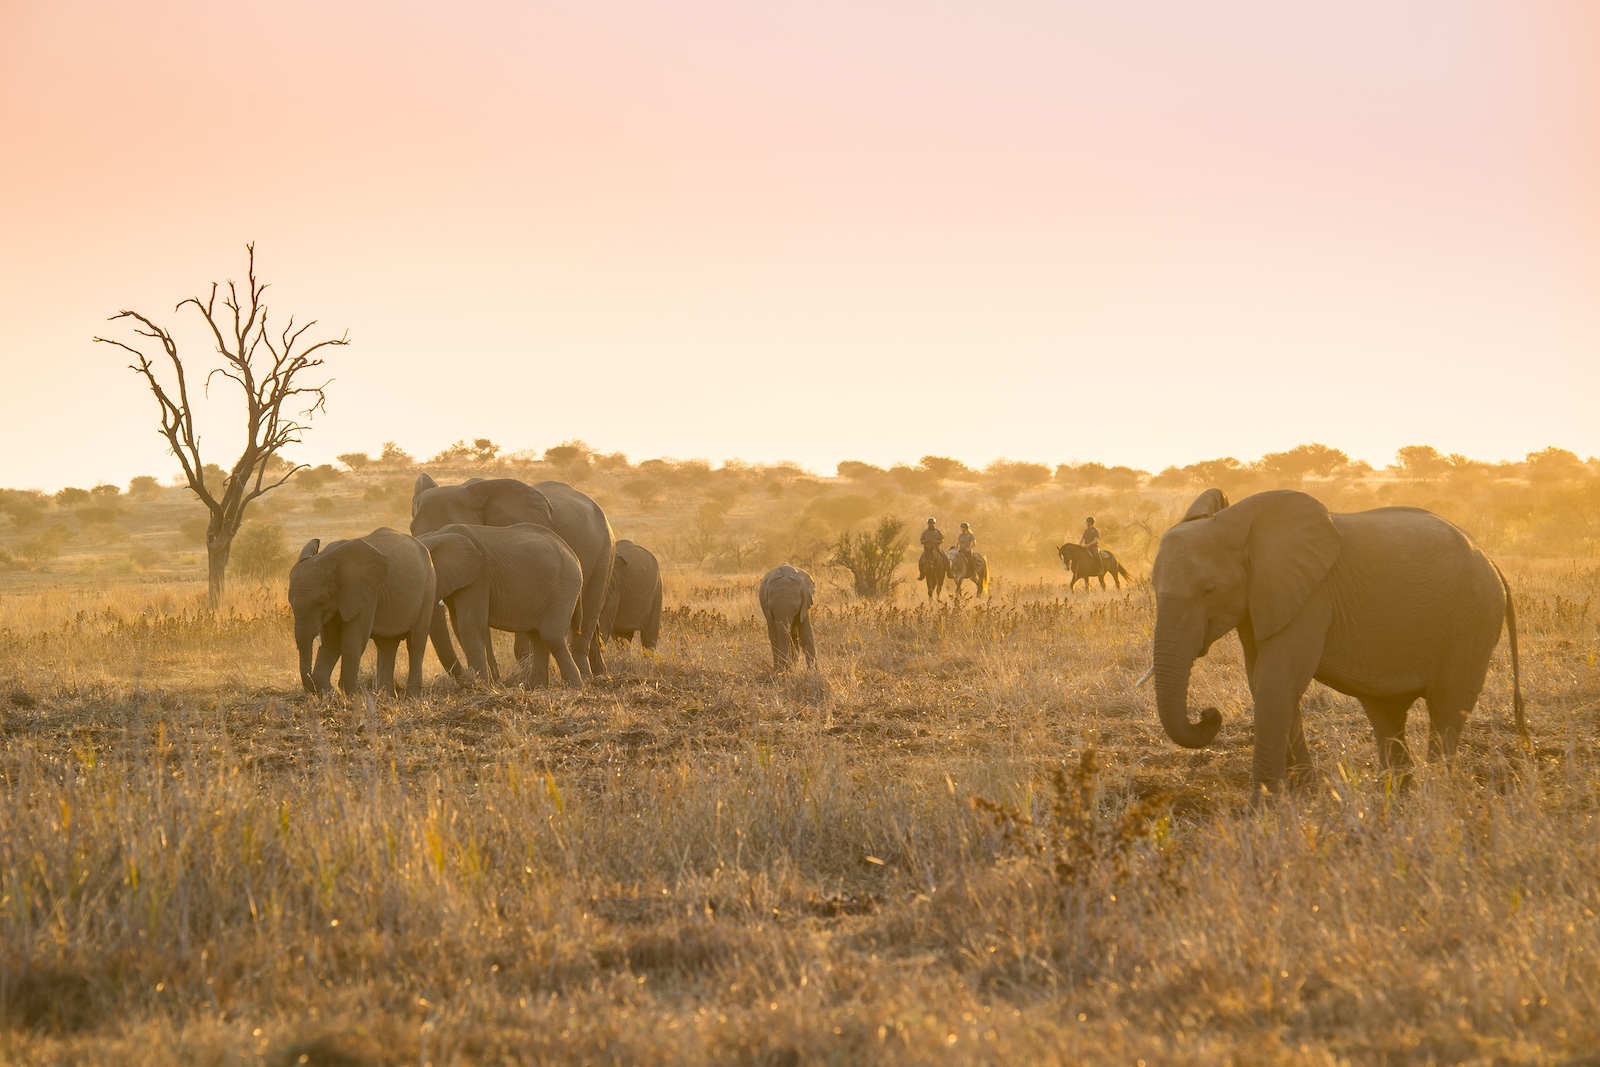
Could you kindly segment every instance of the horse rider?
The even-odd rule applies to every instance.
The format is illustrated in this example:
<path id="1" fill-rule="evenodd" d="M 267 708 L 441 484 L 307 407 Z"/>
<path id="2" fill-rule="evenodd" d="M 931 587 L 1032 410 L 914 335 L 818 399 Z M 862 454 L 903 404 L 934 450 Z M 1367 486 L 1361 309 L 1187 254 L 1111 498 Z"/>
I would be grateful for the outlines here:
<path id="1" fill-rule="evenodd" d="M 957 551 L 964 556 L 969 565 L 976 543 L 976 538 L 967 522 L 961 522 L 960 527 L 960 532 L 957 539 Z"/>
<path id="2" fill-rule="evenodd" d="M 1098 570 L 1103 567 L 1100 549 L 1100 532 L 1096 526 L 1094 516 L 1086 517 L 1084 532 L 1080 539 L 1080 544 L 1089 551 L 1092 560 Z"/>
<path id="3" fill-rule="evenodd" d="M 923 549 L 939 552 L 944 538 L 943 532 L 937 527 L 937 519 L 930 517 L 920 536 L 920 542 Z"/>

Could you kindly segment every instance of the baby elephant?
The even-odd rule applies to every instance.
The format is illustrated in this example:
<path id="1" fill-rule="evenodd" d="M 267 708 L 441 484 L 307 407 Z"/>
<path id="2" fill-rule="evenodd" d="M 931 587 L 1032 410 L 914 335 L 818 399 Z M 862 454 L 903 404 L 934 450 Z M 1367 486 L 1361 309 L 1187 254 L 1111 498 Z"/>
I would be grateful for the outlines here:
<path id="1" fill-rule="evenodd" d="M 422 669 L 435 597 L 435 575 L 427 548 L 417 539 L 384 527 L 358 539 L 333 541 L 324 547 L 317 538 L 307 542 L 289 575 L 288 598 L 294 615 L 301 681 L 307 692 L 328 692 L 334 665 L 342 658 L 340 689 L 348 695 L 357 690 L 361 657 L 370 638 L 378 647 L 376 683 L 380 691 L 395 691 L 394 669 L 399 642 L 406 640 L 408 652 L 407 696 L 421 693 Z M 321 643 L 313 666 L 312 647 L 320 634 Z"/>
<path id="2" fill-rule="evenodd" d="M 567 641 L 575 638 L 574 616 L 584 580 L 578 558 L 563 539 L 547 527 L 525 523 L 501 527 L 449 524 L 420 538 L 431 554 L 437 575 L 437 594 L 447 608 L 471 675 L 462 670 L 450 642 L 442 609 L 435 613 L 433 632 L 435 650 L 442 663 L 458 681 L 497 680 L 492 666 L 491 628 L 528 636 L 531 645 L 527 665 L 531 682 L 546 684 L 550 655 L 555 657 L 564 683 L 575 688 L 583 687 L 583 677 Z"/>
<path id="3" fill-rule="evenodd" d="M 764 574 L 759 586 L 759 601 L 767 623 L 775 669 L 783 670 L 798 658 L 795 645 L 804 651 L 808 664 L 815 664 L 816 654 L 809 612 L 816 592 L 813 580 L 807 572 L 786 563 Z"/>
<path id="4" fill-rule="evenodd" d="M 663 588 L 658 560 L 651 552 L 629 540 L 623 539 L 616 542 L 613 568 L 607 596 L 600 618 L 600 634 L 606 639 L 615 638 L 630 644 L 637 632 L 644 649 L 653 650 L 658 643 L 663 607 Z"/>

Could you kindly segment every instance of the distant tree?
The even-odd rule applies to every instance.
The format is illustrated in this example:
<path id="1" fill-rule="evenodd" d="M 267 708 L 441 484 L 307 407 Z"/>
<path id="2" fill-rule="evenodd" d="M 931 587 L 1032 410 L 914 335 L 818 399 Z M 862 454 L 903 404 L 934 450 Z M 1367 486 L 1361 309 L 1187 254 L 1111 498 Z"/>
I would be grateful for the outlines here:
<path id="1" fill-rule="evenodd" d="M 117 501 L 121 495 L 121 487 L 108 483 L 101 483 L 90 490 L 91 495 L 100 503 L 107 504 Z"/>
<path id="2" fill-rule="evenodd" d="M 330 464 L 323 464 L 303 470 L 298 476 L 298 480 L 307 490 L 315 491 L 343 477 L 343 473 Z"/>
<path id="3" fill-rule="evenodd" d="M 1407 477 L 1422 480 L 1437 478 L 1448 472 L 1450 465 L 1447 459 L 1439 453 L 1437 449 L 1428 445 L 1410 445 L 1397 449 L 1395 467 Z"/>
<path id="4" fill-rule="evenodd" d="M 9 516 L 14 527 L 19 530 L 31 528 L 43 520 L 49 499 L 37 491 L 0 489 L 0 512 Z"/>
<path id="5" fill-rule="evenodd" d="M 79 506 L 88 503 L 91 499 L 89 491 L 76 487 L 66 487 L 54 494 L 54 500 L 57 506 L 64 508 Z"/>
<path id="6" fill-rule="evenodd" d="M 828 564 L 846 569 L 851 573 L 855 594 L 870 598 L 880 598 L 890 594 L 905 578 L 895 577 L 895 571 L 905 559 L 909 546 L 909 538 L 903 535 L 904 522 L 891 516 L 882 516 L 874 530 L 842 534 L 834 547 Z"/>
<path id="7" fill-rule="evenodd" d="M 954 480 L 971 478 L 976 472 L 959 461 L 948 457 L 930 455 L 925 455 L 919 460 L 919 465 L 940 480 Z"/>
<path id="8" fill-rule="evenodd" d="M 336 459 L 352 471 L 359 471 L 370 467 L 373 463 L 372 457 L 363 452 L 353 452 L 338 455 Z"/>
<path id="9" fill-rule="evenodd" d="M 1349 463 L 1349 457 L 1343 452 L 1319 443 L 1310 443 L 1297 446 L 1285 452 L 1265 454 L 1256 465 L 1264 472 L 1282 479 L 1297 482 L 1309 475 L 1328 476 Z"/>
<path id="10" fill-rule="evenodd" d="M 642 510 L 651 510 L 664 494 L 664 488 L 660 483 L 651 478 L 636 478 L 624 483 L 622 487 L 623 492 L 632 497 Z"/>
<path id="11" fill-rule="evenodd" d="M 921 466 L 913 467 L 901 464 L 889 468 L 889 477 L 904 491 L 914 493 L 927 493 L 936 490 L 940 484 L 940 478 L 931 471 Z"/>
<path id="12" fill-rule="evenodd" d="M 1549 483 L 1565 480 L 1584 473 L 1584 466 L 1578 456 L 1569 451 L 1551 446 L 1527 455 L 1525 461 L 1528 476 L 1532 482 Z"/>
<path id="13" fill-rule="evenodd" d="M 87 526 L 108 526 L 119 519 L 120 513 L 116 508 L 98 504 L 92 504 L 77 508 L 74 513 L 79 522 Z"/>
<path id="14" fill-rule="evenodd" d="M 393 441 L 388 441 L 383 443 L 377 462 L 378 465 L 392 468 L 397 467 L 401 468 L 414 466 L 416 461 L 413 456 L 401 448 Z"/>
<path id="15" fill-rule="evenodd" d="M 882 468 L 860 461 L 846 460 L 838 463 L 836 468 L 837 476 L 855 481 L 886 473 Z"/>
<path id="16" fill-rule="evenodd" d="M 95 341 L 120 347 L 137 358 L 130 368 L 144 378 L 158 406 L 161 432 L 181 466 L 187 484 L 210 512 L 207 535 L 209 601 L 213 608 L 220 605 L 231 548 L 251 502 L 287 481 L 302 465 L 294 465 L 267 481 L 268 462 L 286 445 L 299 442 L 312 416 L 325 408 L 324 382 L 310 386 L 304 377 L 323 365 L 319 350 L 348 344 L 348 335 L 307 344 L 306 335 L 316 320 L 297 327 L 292 316 L 277 335 L 268 331 L 269 310 L 262 298 L 267 285 L 256 279 L 253 244 L 248 244 L 247 283 L 243 292 L 230 280 L 218 309 L 219 286 L 214 283 L 206 300 L 194 296 L 177 304 L 175 311 L 192 304 L 207 325 L 222 363 L 204 375 L 206 386 L 216 375 L 236 382 L 244 396 L 244 447 L 220 488 L 207 484 L 186 371 L 171 333 L 141 313 L 123 309 L 110 320 L 131 319 L 136 334 L 159 344 L 172 371 L 169 378 L 137 347 L 118 340 L 95 337 Z"/>
<path id="17" fill-rule="evenodd" d="M 1175 466 L 1169 466 L 1152 477 L 1150 483 L 1151 487 L 1163 489 L 1178 489 L 1192 486 L 1194 481 L 1190 473 Z"/>
<path id="18" fill-rule="evenodd" d="M 630 466 L 627 456 L 621 452 L 595 454 L 592 458 L 593 467 L 596 471 L 605 472 L 625 472 L 629 470 Z"/>
<path id="19" fill-rule="evenodd" d="M 475 438 L 472 443 L 472 459 L 481 464 L 488 464 L 494 462 L 501 450 L 500 446 L 487 438 Z"/>
<path id="20" fill-rule="evenodd" d="M 128 495 L 137 499 L 146 499 L 158 495 L 161 487 L 158 479 L 152 476 L 136 476 L 130 482 L 128 488 Z"/>

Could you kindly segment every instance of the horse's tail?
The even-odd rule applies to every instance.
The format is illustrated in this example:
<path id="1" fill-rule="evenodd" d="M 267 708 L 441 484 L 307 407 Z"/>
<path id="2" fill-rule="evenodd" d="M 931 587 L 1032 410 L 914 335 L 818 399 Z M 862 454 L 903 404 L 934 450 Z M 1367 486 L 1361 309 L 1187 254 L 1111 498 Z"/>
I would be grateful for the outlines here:
<path id="1" fill-rule="evenodd" d="M 1132 576 L 1121 564 L 1119 560 L 1113 560 L 1116 571 L 1119 575 L 1132 581 Z"/>
<path id="2" fill-rule="evenodd" d="M 1513 706 L 1515 722 L 1524 744 L 1531 744 L 1531 735 L 1526 722 L 1524 703 L 1520 687 L 1520 671 L 1518 637 L 1513 597 L 1508 582 L 1498 566 L 1491 562 L 1499 579 L 1505 594 L 1505 613 L 1513 678 Z"/>

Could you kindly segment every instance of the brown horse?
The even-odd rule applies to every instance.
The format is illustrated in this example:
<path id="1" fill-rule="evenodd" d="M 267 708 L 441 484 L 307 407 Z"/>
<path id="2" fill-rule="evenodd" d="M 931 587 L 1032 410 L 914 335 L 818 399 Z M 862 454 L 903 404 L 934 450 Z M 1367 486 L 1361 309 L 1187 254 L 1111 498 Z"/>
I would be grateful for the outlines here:
<path id="1" fill-rule="evenodd" d="M 1058 555 L 1071 576 L 1069 583 L 1069 594 L 1078 580 L 1083 580 L 1087 592 L 1089 579 L 1098 577 L 1102 590 L 1106 588 L 1105 579 L 1108 574 L 1113 577 L 1117 588 L 1121 589 L 1121 579 L 1125 577 L 1132 581 L 1132 577 L 1120 564 L 1112 553 L 1094 550 L 1070 542 L 1058 546 Z"/>
<path id="2" fill-rule="evenodd" d="M 918 562 L 918 578 L 925 582 L 930 601 L 936 597 L 942 601 L 942 588 L 949 571 L 949 562 L 937 546 L 929 545 L 924 547 Z"/>

